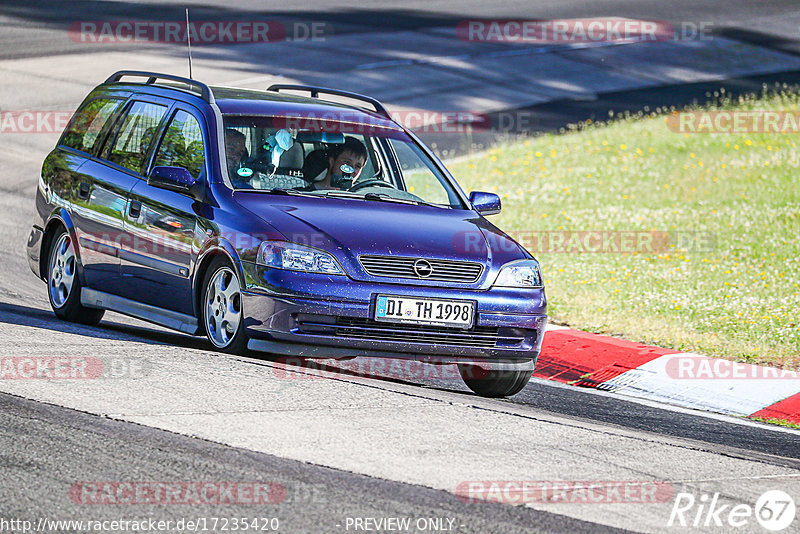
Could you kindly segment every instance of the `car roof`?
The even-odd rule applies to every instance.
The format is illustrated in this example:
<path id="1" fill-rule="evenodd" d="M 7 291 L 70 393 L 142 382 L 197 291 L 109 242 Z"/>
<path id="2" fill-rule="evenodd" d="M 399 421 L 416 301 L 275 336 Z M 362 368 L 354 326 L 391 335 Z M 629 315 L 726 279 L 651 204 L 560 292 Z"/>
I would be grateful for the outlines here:
<path id="1" fill-rule="evenodd" d="M 359 122 L 372 126 L 402 130 L 399 126 L 393 121 L 376 112 L 345 104 L 321 99 L 286 94 L 273 91 L 266 91 L 218 86 L 212 86 L 211 89 L 217 104 L 223 114 L 288 116 L 321 118 L 331 120 L 341 120 L 349 122 Z"/>
<path id="2" fill-rule="evenodd" d="M 260 115 L 311 118 L 367 124 L 372 127 L 393 129 L 402 131 L 402 127 L 392 120 L 380 113 L 359 107 L 322 99 L 269 91 L 220 86 L 207 87 L 211 95 L 211 99 L 219 108 L 222 114 L 241 115 Z M 141 83 L 127 81 L 101 84 L 97 89 L 104 92 L 130 92 L 134 94 L 149 94 L 197 105 L 205 100 L 198 93 L 181 84 L 167 83 Z"/>

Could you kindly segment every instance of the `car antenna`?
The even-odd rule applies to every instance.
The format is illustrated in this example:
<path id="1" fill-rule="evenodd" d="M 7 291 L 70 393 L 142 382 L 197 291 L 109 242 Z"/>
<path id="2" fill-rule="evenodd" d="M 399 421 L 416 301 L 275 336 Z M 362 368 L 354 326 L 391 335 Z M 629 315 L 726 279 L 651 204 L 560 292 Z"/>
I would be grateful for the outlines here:
<path id="1" fill-rule="evenodd" d="M 192 79 L 192 64 L 191 41 L 191 33 L 189 19 L 189 11 L 188 6 L 185 10 L 186 20 L 187 38 L 188 54 L 189 78 Z"/>

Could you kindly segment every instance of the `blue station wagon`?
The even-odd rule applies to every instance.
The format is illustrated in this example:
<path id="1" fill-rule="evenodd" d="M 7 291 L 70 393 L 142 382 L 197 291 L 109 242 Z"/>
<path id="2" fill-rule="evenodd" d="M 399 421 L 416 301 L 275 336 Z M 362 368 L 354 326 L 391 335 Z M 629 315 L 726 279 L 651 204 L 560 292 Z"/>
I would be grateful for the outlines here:
<path id="1" fill-rule="evenodd" d="M 516 394 L 528 383 L 537 360 L 547 320 L 545 292 L 538 263 L 530 253 L 484 218 L 501 210 L 498 195 L 482 192 L 464 193 L 436 156 L 411 132 L 393 120 L 381 102 L 354 93 L 299 85 L 274 85 L 265 91 L 209 86 L 192 79 L 148 72 L 120 71 L 89 93 L 44 163 L 35 199 L 36 218 L 26 247 L 31 268 L 46 283 L 54 314 L 65 320 L 96 325 L 108 309 L 193 335 L 204 335 L 220 352 L 243 353 L 247 350 L 307 358 L 387 357 L 456 365 L 467 386 L 479 395 L 497 397 Z"/>

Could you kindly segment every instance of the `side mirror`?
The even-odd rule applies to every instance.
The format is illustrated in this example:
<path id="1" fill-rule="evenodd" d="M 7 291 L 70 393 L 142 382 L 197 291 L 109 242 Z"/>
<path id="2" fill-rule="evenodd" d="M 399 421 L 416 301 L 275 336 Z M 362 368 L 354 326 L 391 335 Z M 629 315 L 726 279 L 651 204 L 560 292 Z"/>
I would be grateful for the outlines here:
<path id="1" fill-rule="evenodd" d="M 147 181 L 148 185 L 159 188 L 174 191 L 185 194 L 191 194 L 196 183 L 196 181 L 187 169 L 180 167 L 157 166 L 152 169 Z"/>
<path id="2" fill-rule="evenodd" d="M 469 199 L 474 209 L 482 215 L 491 215 L 499 213 L 501 210 L 501 200 L 499 196 L 493 193 L 477 191 L 474 191 L 470 193 Z"/>

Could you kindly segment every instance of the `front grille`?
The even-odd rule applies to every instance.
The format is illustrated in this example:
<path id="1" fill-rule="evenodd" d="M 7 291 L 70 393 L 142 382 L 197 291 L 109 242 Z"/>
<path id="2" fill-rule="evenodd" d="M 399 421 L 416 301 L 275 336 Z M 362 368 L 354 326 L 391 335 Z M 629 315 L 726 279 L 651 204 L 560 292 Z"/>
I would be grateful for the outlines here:
<path id="1" fill-rule="evenodd" d="M 363 255 L 358 258 L 366 272 L 372 276 L 398 278 L 405 278 L 464 283 L 474 283 L 482 273 L 483 265 L 475 262 L 421 258 L 369 255 Z M 425 277 L 428 265 L 430 274 Z M 415 264 L 422 268 L 415 269 Z"/>
<path id="2" fill-rule="evenodd" d="M 302 320 L 298 320 L 298 326 L 301 333 L 312 334 L 324 334 L 353 339 L 434 344 L 481 348 L 506 347 L 517 345 L 523 341 L 522 337 L 501 336 L 497 327 L 475 326 L 467 330 L 425 325 L 395 324 L 380 322 L 370 319 L 346 317 L 337 317 L 334 324 L 314 320 L 310 315 Z"/>

